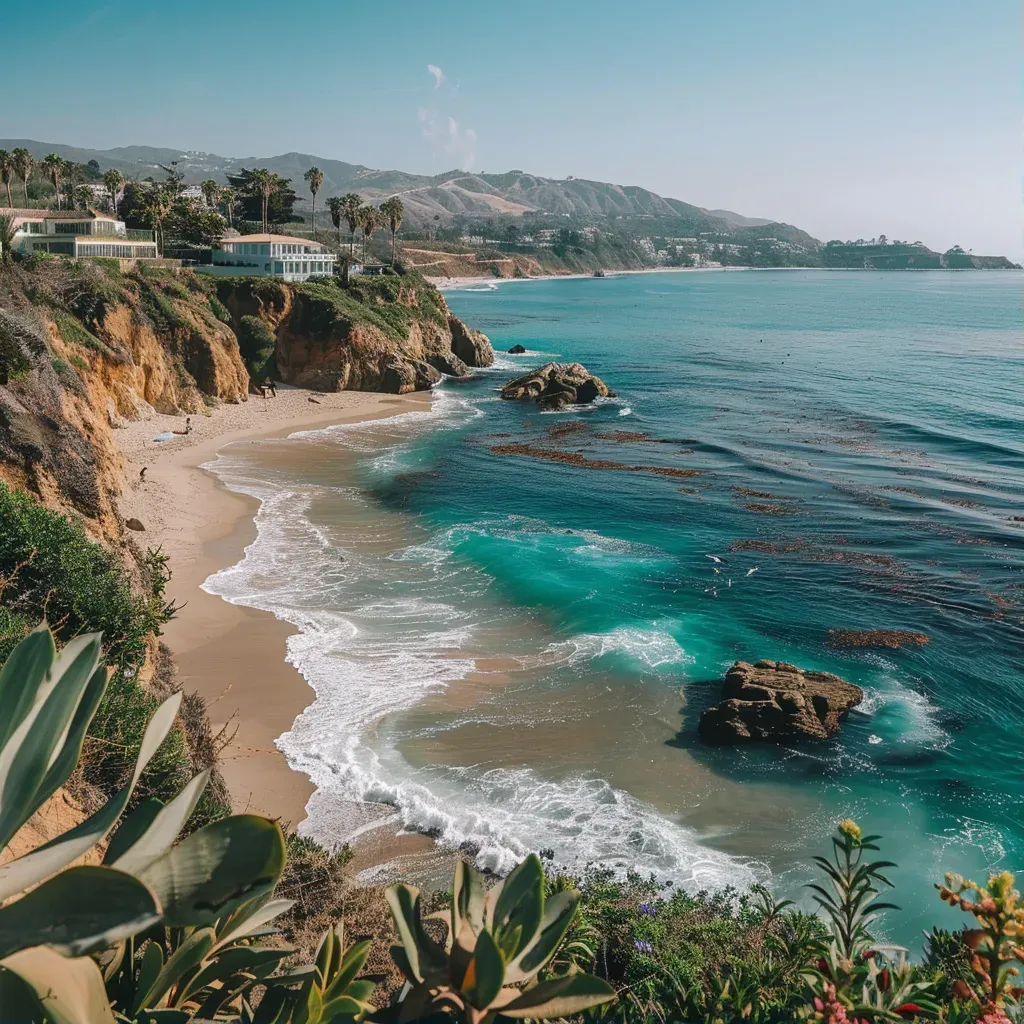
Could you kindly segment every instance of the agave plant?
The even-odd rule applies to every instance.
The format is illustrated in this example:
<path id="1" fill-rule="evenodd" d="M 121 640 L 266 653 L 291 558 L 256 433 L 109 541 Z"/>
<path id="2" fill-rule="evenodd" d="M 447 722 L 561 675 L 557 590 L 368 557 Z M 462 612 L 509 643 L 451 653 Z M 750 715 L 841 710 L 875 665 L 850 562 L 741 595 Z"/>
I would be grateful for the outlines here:
<path id="1" fill-rule="evenodd" d="M 501 883 L 486 892 L 482 876 L 469 865 L 461 861 L 456 865 L 451 910 L 434 916 L 446 922 L 448 931 L 444 945 L 431 938 L 422 921 L 419 890 L 403 884 L 393 885 L 386 894 L 402 945 L 392 947 L 392 957 L 408 980 L 399 1003 L 374 1019 L 400 1022 L 426 1020 L 447 1011 L 468 1024 L 489 1024 L 498 1017 L 540 1020 L 571 1015 L 615 999 L 615 992 L 605 981 L 577 970 L 541 981 L 540 976 L 555 955 L 576 914 L 580 895 L 576 890 L 561 891 L 545 901 L 543 868 L 537 856 L 530 855 Z"/>
<path id="2" fill-rule="evenodd" d="M 131 781 L 102 807 L 72 830 L 0 866 L 0 993 L 29 1003 L 31 994 L 53 1024 L 111 1024 L 114 1020 L 98 964 L 88 956 L 159 926 L 181 929 L 202 929 L 269 895 L 285 864 L 284 839 L 278 824 L 254 815 L 237 815 L 217 821 L 175 843 L 209 779 L 202 772 L 165 806 L 154 800 L 144 801 L 113 833 L 101 864 L 70 866 L 108 836 L 124 812 L 140 775 L 173 726 L 181 696 L 175 694 L 161 705 L 146 728 Z M 0 672 L 0 848 L 4 848 L 27 821 L 69 778 L 79 759 L 86 733 L 108 683 L 98 633 L 72 639 L 58 655 L 51 631 L 41 626 L 17 645 Z"/>

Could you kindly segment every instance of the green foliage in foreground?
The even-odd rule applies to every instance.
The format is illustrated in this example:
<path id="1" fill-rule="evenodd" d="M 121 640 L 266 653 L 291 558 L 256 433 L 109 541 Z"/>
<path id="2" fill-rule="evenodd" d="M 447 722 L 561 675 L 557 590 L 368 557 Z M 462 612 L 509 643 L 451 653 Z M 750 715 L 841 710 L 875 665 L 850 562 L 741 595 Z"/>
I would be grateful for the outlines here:
<path id="1" fill-rule="evenodd" d="M 546 879 L 539 858 L 529 855 L 505 880 L 491 886 L 473 868 L 459 861 L 447 910 L 423 918 L 420 892 L 401 883 L 387 890 L 397 941 L 391 951 L 406 987 L 379 1010 L 375 981 L 361 976 L 370 954 L 369 940 L 348 945 L 340 925 L 325 932 L 312 963 L 294 966 L 295 951 L 267 938 L 294 901 L 273 897 L 285 866 L 287 846 L 278 824 L 256 815 L 229 816 L 181 836 L 208 783 L 207 771 L 189 779 L 167 799 L 134 800 L 137 786 L 173 729 L 182 695 L 164 700 L 147 722 L 129 779 L 82 823 L 52 840 L 14 855 L 9 845 L 27 821 L 72 776 L 109 685 L 98 634 L 76 635 L 59 653 L 51 630 L 38 627 L 16 646 L 0 672 L 0 866 L 0 1004 L 4 1019 L 46 1024 L 156 1024 L 219 1021 L 237 1024 L 341 1024 L 414 1021 L 489 1024 L 520 1019 L 636 1024 L 821 1021 L 830 1024 L 935 1021 L 945 1024 L 1020 1024 L 1024 1010 L 1017 982 L 1024 930 L 1024 905 L 1009 872 L 992 876 L 984 886 L 952 875 L 938 888 L 942 900 L 968 915 L 969 927 L 959 934 L 933 932 L 924 964 L 910 964 L 904 949 L 878 943 L 872 933 L 884 903 L 886 862 L 874 858 L 880 842 L 849 820 L 840 823 L 828 857 L 815 858 L 822 880 L 810 887 L 820 914 L 806 915 L 763 891 L 689 895 L 633 875 L 623 881 L 593 871 L 577 886 L 564 876 Z"/>

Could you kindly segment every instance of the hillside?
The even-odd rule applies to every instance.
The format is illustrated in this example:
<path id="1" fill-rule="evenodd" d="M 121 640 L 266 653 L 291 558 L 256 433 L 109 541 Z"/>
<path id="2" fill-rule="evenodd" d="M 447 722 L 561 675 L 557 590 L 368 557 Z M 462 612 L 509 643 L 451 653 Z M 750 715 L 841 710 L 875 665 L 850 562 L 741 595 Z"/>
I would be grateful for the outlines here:
<path id="1" fill-rule="evenodd" d="M 452 242 L 474 239 L 473 247 L 497 249 L 489 259 L 478 255 L 476 264 L 498 261 L 497 269 L 486 272 L 510 276 L 514 261 L 522 274 L 535 265 L 548 272 L 635 268 L 639 266 L 713 264 L 764 267 L 804 266 L 853 269 L 1005 269 L 1017 266 L 1004 257 L 936 253 L 920 243 L 887 243 L 881 235 L 876 253 L 866 252 L 872 243 L 823 243 L 796 226 L 721 209 L 710 210 L 633 185 L 621 185 L 580 178 L 552 179 L 517 170 L 500 173 L 475 173 L 453 170 L 432 176 L 382 169 L 296 152 L 270 156 L 225 157 L 215 154 L 142 146 L 95 150 L 24 139 L 0 139 L 0 149 L 26 148 L 38 160 L 51 152 L 84 165 L 94 160 L 101 171 L 114 167 L 131 179 L 164 178 L 165 168 L 173 165 L 189 185 L 211 178 L 222 184 L 241 168 L 264 167 L 290 181 L 299 196 L 295 212 L 307 218 L 311 203 L 301 176 L 313 164 L 322 170 L 318 224 L 325 223 L 324 199 L 352 191 L 373 204 L 397 194 L 405 205 L 404 238 Z M 560 246 L 539 239 L 538 232 L 563 232 L 574 236 L 595 229 L 603 234 L 603 248 L 566 238 Z"/>

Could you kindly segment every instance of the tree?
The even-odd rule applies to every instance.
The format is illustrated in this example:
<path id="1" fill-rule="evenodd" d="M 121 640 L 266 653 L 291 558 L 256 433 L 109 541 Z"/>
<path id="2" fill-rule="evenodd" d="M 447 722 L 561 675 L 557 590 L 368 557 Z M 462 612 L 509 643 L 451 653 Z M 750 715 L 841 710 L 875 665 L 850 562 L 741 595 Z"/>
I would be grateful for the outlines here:
<path id="1" fill-rule="evenodd" d="M 328 197 L 327 203 L 332 223 L 338 233 L 339 246 L 341 243 L 341 224 L 343 216 L 343 201 L 340 196 Z"/>
<path id="2" fill-rule="evenodd" d="M 28 182 L 34 165 L 34 161 L 28 150 L 22 147 L 18 147 L 11 151 L 14 170 L 22 180 L 23 184 L 26 207 L 29 201 L 28 190 Z"/>
<path id="3" fill-rule="evenodd" d="M 118 199 L 125 182 L 124 176 L 118 170 L 111 168 L 106 171 L 103 176 L 103 183 L 109 196 L 111 212 L 116 216 L 118 211 Z"/>
<path id="4" fill-rule="evenodd" d="M 11 180 L 14 173 L 14 160 L 12 154 L 5 150 L 0 150 L 0 182 L 6 187 L 8 207 L 13 207 L 13 202 L 11 194 Z"/>
<path id="5" fill-rule="evenodd" d="M 341 199 L 343 215 L 348 224 L 350 232 L 350 256 L 354 255 L 354 238 L 355 232 L 360 223 L 360 212 L 362 208 L 362 201 L 359 195 L 355 193 L 348 193 Z"/>
<path id="6" fill-rule="evenodd" d="M 159 252 L 163 253 L 164 246 L 163 229 L 164 222 L 171 210 L 174 200 L 172 194 L 160 187 L 156 187 L 151 190 L 146 211 L 156 230 Z"/>
<path id="7" fill-rule="evenodd" d="M 394 265 L 396 256 L 396 235 L 401 225 L 404 214 L 404 205 L 398 196 L 391 196 L 381 204 L 380 211 L 386 219 L 392 235 L 392 265 Z"/>
<path id="8" fill-rule="evenodd" d="M 314 166 L 308 169 L 303 175 L 304 179 L 308 183 L 312 198 L 311 229 L 311 236 L 315 235 L 315 201 L 316 195 L 323 183 L 324 177 L 323 172 L 318 168 Z"/>
<path id="9" fill-rule="evenodd" d="M 92 189 L 86 184 L 77 184 L 71 191 L 70 196 L 73 208 L 80 209 L 89 209 L 95 200 L 95 195 Z"/>
<path id="10" fill-rule="evenodd" d="M 207 206 L 215 209 L 221 196 L 221 188 L 215 180 L 211 179 L 206 179 L 201 183 L 200 188 Z"/>
<path id="11" fill-rule="evenodd" d="M 177 161 L 172 161 L 170 166 L 158 165 L 165 172 L 167 176 L 163 185 L 164 189 L 170 193 L 174 199 L 178 198 L 184 189 L 184 174 L 177 170 Z"/>
<path id="12" fill-rule="evenodd" d="M 61 202 L 60 185 L 64 169 L 64 160 L 56 154 L 50 153 L 40 162 L 44 173 L 49 177 L 53 184 L 56 192 L 57 204 L 57 208 L 61 209 Z"/>
<path id="13" fill-rule="evenodd" d="M 233 226 L 233 213 L 234 207 L 237 201 L 237 194 L 236 189 L 229 187 L 224 187 L 220 193 L 220 198 L 224 205 L 227 215 L 227 220 L 229 228 Z"/>
<path id="14" fill-rule="evenodd" d="M 380 226 L 380 213 L 377 208 L 371 205 L 366 205 L 360 210 L 359 221 L 362 230 L 363 238 L 363 260 L 365 264 L 367 254 L 367 245 L 372 235 Z"/>
<path id="15" fill-rule="evenodd" d="M 293 212 L 293 207 L 298 197 L 290 187 L 290 179 L 285 179 L 264 168 L 251 170 L 242 168 L 238 174 L 228 175 L 229 185 L 234 188 L 244 219 L 264 224 L 264 231 L 270 223 L 281 223 L 296 219 Z"/>
<path id="16" fill-rule="evenodd" d="M 0 215 L 0 262 L 7 265 L 11 259 L 13 248 L 13 237 L 15 232 L 13 216 Z M 2 383 L 7 383 L 6 378 Z"/>

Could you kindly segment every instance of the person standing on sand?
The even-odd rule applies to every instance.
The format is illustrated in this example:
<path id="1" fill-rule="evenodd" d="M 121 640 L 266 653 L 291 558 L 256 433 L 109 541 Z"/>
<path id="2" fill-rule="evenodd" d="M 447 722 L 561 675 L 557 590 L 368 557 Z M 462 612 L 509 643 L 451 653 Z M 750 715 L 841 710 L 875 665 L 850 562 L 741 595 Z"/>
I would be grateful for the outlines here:
<path id="1" fill-rule="evenodd" d="M 264 383 L 264 387 L 268 389 L 270 392 L 271 397 L 276 397 L 276 386 L 272 379 L 268 376 Z"/>

